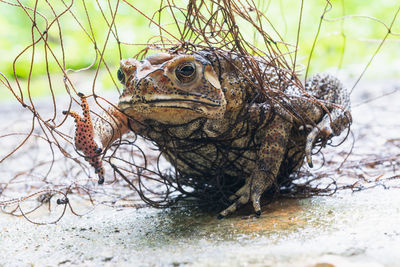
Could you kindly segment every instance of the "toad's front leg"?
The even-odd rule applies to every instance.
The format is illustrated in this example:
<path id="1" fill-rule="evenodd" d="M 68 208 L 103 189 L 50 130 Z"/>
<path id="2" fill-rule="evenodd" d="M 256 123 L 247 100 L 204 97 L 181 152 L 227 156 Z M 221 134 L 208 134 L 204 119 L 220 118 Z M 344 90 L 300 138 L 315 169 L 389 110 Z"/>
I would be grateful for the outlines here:
<path id="1" fill-rule="evenodd" d="M 261 215 L 261 209 L 260 200 L 263 193 L 276 183 L 276 179 L 279 173 L 280 166 L 286 151 L 286 147 L 292 123 L 276 115 L 274 120 L 269 124 L 262 147 L 258 155 L 259 159 L 259 163 L 257 167 L 249 177 L 245 181 L 245 185 L 241 188 L 233 195 L 230 197 L 230 201 L 236 201 L 226 209 L 221 212 L 217 217 L 220 219 L 234 212 L 241 206 L 248 203 L 251 200 L 257 217 Z"/>
<path id="2" fill-rule="evenodd" d="M 83 113 L 83 117 L 72 111 L 64 111 L 63 114 L 72 116 L 75 120 L 76 125 L 75 136 L 75 143 L 76 149 L 83 152 L 85 160 L 94 168 L 99 178 L 98 183 L 101 184 L 104 182 L 104 170 L 101 159 L 101 153 L 104 147 L 106 147 L 128 130 L 127 121 L 127 117 L 116 109 L 111 109 L 104 113 L 92 123 L 89 107 L 86 97 L 81 93 L 77 94 L 81 99 L 81 105 Z"/>

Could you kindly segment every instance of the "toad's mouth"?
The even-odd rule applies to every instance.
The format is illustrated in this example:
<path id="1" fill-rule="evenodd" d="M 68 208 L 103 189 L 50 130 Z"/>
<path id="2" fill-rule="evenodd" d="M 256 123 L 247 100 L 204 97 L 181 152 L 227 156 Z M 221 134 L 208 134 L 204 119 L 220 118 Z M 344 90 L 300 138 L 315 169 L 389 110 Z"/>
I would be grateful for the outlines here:
<path id="1" fill-rule="evenodd" d="M 152 104 L 158 104 L 169 106 L 169 102 L 170 103 L 174 105 L 181 103 L 185 103 L 189 102 L 204 105 L 214 107 L 220 107 L 221 105 L 220 103 L 216 102 L 208 102 L 201 100 L 193 99 L 177 98 L 173 98 L 171 99 L 158 99 L 146 100 L 142 102 L 145 104 L 147 103 Z"/>
<path id="2" fill-rule="evenodd" d="M 196 110 L 200 107 L 212 109 L 217 109 L 223 107 L 221 101 L 209 99 L 204 97 L 199 97 L 199 99 L 195 98 L 181 98 L 177 97 L 173 98 L 169 98 L 160 96 L 151 98 L 152 99 L 147 99 L 144 97 L 140 97 L 136 98 L 127 96 L 129 97 L 124 97 L 120 99 L 119 104 L 121 106 L 133 108 L 138 107 L 142 108 L 146 106 L 150 108 L 152 107 L 156 108 L 158 107 L 173 108 L 192 109 Z"/>
<path id="3" fill-rule="evenodd" d="M 204 116 L 210 118 L 220 118 L 223 114 L 226 106 L 220 101 L 201 97 L 197 98 L 177 97 L 169 98 L 161 96 L 151 97 L 153 98 L 147 99 L 144 97 L 121 97 L 118 106 L 122 112 L 128 114 L 132 112 L 141 114 L 148 118 L 156 118 L 160 120 L 168 114 L 168 110 L 171 110 L 170 115 L 179 117 L 186 116 L 188 118 L 192 118 Z"/>

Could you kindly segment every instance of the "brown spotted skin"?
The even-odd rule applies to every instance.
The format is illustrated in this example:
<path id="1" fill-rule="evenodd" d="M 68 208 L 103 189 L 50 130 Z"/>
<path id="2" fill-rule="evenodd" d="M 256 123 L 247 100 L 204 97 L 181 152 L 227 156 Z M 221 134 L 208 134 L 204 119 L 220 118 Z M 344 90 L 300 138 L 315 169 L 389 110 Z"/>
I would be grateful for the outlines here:
<path id="1" fill-rule="evenodd" d="M 118 110 L 112 110 L 105 114 L 108 124 L 96 119 L 94 129 L 96 139 L 101 140 L 102 147 L 107 147 L 122 134 L 130 129 L 137 134 L 153 141 L 176 169 L 180 175 L 188 181 L 210 181 L 206 184 L 216 183 L 218 177 L 227 177 L 233 181 L 240 181 L 242 185 L 235 188 L 236 192 L 229 197 L 231 204 L 218 215 L 220 219 L 236 211 L 239 206 L 252 202 L 256 215 L 261 215 L 260 197 L 268 189 L 279 186 L 280 181 L 287 179 L 289 175 L 302 166 L 305 157 L 311 166 L 311 152 L 317 140 L 325 142 L 334 135 L 339 135 L 351 122 L 349 97 L 346 90 L 335 77 L 325 74 L 318 74 L 309 79 L 305 85 L 308 99 L 313 98 L 323 101 L 326 105 L 326 110 L 314 102 L 305 100 L 304 91 L 296 86 L 282 85 L 281 70 L 260 64 L 268 90 L 286 92 L 291 105 L 296 105 L 304 120 L 298 121 L 291 116 L 279 105 L 269 104 L 258 96 L 258 90 L 244 77 L 249 75 L 242 59 L 230 54 L 216 55 L 209 51 L 201 51 L 191 55 L 177 54 L 158 54 L 150 56 L 143 60 L 127 59 L 122 60 L 119 77 L 125 88 L 118 104 Z M 93 133 L 83 135 L 82 130 L 92 127 L 87 120 L 82 122 L 90 126 L 78 126 L 81 136 L 88 138 L 82 149 L 93 156 L 92 143 Z M 83 144 L 84 140 L 76 139 Z"/>
<path id="2" fill-rule="evenodd" d="M 81 105 L 83 113 L 83 118 L 75 112 L 71 111 L 63 113 L 72 116 L 75 120 L 76 125 L 75 136 L 75 143 L 76 149 L 83 152 L 86 159 L 92 167 L 94 167 L 95 171 L 98 175 L 98 183 L 101 184 L 104 182 L 104 169 L 102 165 L 100 154 L 101 150 L 97 145 L 94 140 L 94 131 L 92 122 L 90 114 L 89 106 L 86 99 L 83 94 L 79 94 L 81 101 Z"/>

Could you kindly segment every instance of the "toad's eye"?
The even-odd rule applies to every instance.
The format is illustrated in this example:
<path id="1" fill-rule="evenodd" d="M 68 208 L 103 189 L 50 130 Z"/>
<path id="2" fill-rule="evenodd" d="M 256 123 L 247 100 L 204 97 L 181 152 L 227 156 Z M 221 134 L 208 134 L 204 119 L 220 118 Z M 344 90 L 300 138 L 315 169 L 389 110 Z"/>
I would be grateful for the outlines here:
<path id="1" fill-rule="evenodd" d="M 186 83 L 190 82 L 194 79 L 195 75 L 195 69 L 196 71 L 195 64 L 191 62 L 185 62 L 176 68 L 175 72 L 176 76 L 181 82 Z"/>
<path id="2" fill-rule="evenodd" d="M 125 81 L 125 76 L 122 70 L 120 69 L 118 69 L 117 76 L 118 79 L 123 85 Z"/>

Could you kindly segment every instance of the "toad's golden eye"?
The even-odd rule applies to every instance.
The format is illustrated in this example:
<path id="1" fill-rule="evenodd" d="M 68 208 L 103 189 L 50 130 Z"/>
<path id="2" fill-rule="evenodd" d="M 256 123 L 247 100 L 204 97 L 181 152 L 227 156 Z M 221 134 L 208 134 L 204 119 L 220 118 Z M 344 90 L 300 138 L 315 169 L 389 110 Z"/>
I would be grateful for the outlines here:
<path id="1" fill-rule="evenodd" d="M 194 63 L 192 62 L 185 62 L 177 67 L 175 71 L 175 74 L 179 81 L 183 83 L 187 83 L 191 82 L 195 78 L 196 68 Z"/>

